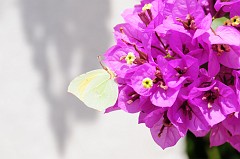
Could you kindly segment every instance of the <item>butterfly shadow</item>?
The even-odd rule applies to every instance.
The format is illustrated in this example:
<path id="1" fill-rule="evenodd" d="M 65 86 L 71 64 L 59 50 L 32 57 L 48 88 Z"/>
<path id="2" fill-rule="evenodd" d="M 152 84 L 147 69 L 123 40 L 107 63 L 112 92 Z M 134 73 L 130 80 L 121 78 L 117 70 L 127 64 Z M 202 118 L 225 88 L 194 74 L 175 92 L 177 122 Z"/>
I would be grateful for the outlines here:
<path id="1" fill-rule="evenodd" d="M 60 0 L 20 0 L 21 14 L 23 22 L 23 27 L 27 39 L 33 51 L 33 62 L 36 69 L 41 74 L 41 90 L 49 106 L 49 118 L 52 130 L 55 134 L 59 149 L 59 152 L 63 153 L 64 151 L 66 140 L 69 134 L 70 128 L 68 120 L 70 118 L 80 122 L 95 122 L 97 118 L 97 114 L 95 110 L 88 108 L 75 97 L 67 92 L 67 88 L 70 82 L 75 76 L 99 67 L 100 66 L 97 60 L 97 56 L 103 53 L 109 45 L 110 37 L 109 39 L 110 34 L 107 30 L 106 24 L 110 13 L 110 4 L 109 0 Z M 76 71 L 73 73 L 73 68 Z M 75 65 L 73 66 L 75 60 Z"/>

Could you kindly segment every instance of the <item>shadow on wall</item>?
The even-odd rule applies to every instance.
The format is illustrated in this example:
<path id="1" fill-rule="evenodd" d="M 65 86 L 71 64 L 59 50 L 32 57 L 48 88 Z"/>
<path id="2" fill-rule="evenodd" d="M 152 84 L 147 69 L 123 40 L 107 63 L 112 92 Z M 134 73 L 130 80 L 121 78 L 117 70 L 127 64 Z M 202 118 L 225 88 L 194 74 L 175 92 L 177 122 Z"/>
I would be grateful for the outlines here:
<path id="1" fill-rule="evenodd" d="M 88 71 L 99 67 L 97 59 L 97 55 L 102 54 L 108 48 L 110 35 L 106 26 L 109 17 L 110 7 L 109 0 L 21 0 L 20 6 L 22 13 L 23 25 L 27 39 L 33 50 L 33 60 L 37 70 L 41 73 L 42 79 L 42 83 L 41 87 L 45 97 L 49 103 L 49 118 L 59 146 L 60 153 L 64 153 L 65 142 L 68 136 L 69 130 L 67 119 L 70 116 L 76 117 L 77 120 L 88 122 L 96 121 L 97 116 L 95 111 L 87 108 L 76 98 L 66 92 L 69 83 L 73 78 L 71 74 L 71 66 L 77 49 L 82 52 L 80 56 L 82 60 L 79 64 L 79 73 Z M 55 69 L 49 59 L 49 55 L 53 53 L 48 51 L 49 42 L 53 46 L 56 52 L 54 56 L 58 64 L 58 69 L 61 75 L 60 84 L 51 72 Z M 61 89 L 56 93 L 52 86 L 54 85 Z M 81 53 L 78 50 L 77 54 Z"/>

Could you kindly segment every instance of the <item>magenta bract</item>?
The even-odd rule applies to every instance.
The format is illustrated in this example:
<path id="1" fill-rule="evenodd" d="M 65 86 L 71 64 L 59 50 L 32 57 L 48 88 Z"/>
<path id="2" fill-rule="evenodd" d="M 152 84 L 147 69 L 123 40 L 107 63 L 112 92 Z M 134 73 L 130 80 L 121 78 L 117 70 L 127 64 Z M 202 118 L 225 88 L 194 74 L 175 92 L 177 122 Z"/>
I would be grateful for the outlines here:
<path id="1" fill-rule="evenodd" d="M 116 81 L 119 85 L 119 95 L 117 103 L 113 106 L 108 108 L 105 112 L 109 112 L 120 109 L 128 113 L 139 113 L 139 123 L 145 123 L 146 127 L 150 129 L 154 141 L 163 149 L 175 145 L 179 139 L 185 136 L 188 130 L 197 136 L 204 136 L 210 132 L 210 146 L 218 146 L 228 141 L 236 150 L 240 151 L 240 121 L 239 117 L 240 105 L 240 7 L 240 0 L 224 1 L 218 0 L 213 5 L 213 1 L 205 0 L 142 0 L 140 4 L 131 9 L 125 10 L 122 15 L 125 22 L 114 27 L 114 32 L 116 44 L 107 51 L 104 55 L 104 61 L 109 68 L 116 74 Z M 218 21 L 218 19 L 225 19 L 225 21 Z"/>

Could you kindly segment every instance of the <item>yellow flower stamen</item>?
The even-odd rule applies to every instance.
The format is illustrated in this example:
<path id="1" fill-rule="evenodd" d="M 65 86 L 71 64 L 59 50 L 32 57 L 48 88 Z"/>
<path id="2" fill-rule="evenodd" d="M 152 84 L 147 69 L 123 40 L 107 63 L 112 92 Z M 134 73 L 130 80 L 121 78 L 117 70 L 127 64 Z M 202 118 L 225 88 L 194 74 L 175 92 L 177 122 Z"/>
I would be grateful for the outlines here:
<path id="1" fill-rule="evenodd" d="M 133 63 L 136 58 L 136 56 L 131 52 L 129 52 L 125 58 L 125 59 L 128 65 L 129 63 L 130 65 L 133 64 Z"/>
<path id="2" fill-rule="evenodd" d="M 152 87 L 153 85 L 153 80 L 149 78 L 144 78 L 142 82 L 143 87 L 148 89 Z"/>
<path id="3" fill-rule="evenodd" d="M 148 3 L 150 4 L 145 4 L 143 8 L 142 7 L 142 11 L 146 11 L 148 8 L 150 10 L 152 6 L 152 4 Z"/>
<path id="4" fill-rule="evenodd" d="M 228 19 L 224 22 L 224 25 L 229 26 L 233 25 L 232 24 L 232 21 Z"/>
<path id="5" fill-rule="evenodd" d="M 168 53 L 163 57 L 166 58 L 175 58 L 169 53 Z"/>
<path id="6" fill-rule="evenodd" d="M 238 26 L 240 23 L 240 17 L 239 16 L 235 16 L 230 19 L 231 21 L 232 26 Z"/>

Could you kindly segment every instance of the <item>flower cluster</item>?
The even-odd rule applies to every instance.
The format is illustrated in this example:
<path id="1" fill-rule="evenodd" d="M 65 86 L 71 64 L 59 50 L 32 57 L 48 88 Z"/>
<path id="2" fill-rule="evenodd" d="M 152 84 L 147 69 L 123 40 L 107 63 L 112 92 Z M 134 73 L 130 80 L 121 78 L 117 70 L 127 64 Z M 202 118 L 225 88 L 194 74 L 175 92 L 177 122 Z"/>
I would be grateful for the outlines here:
<path id="1" fill-rule="evenodd" d="M 210 142 L 210 146 L 218 146 L 228 141 L 236 150 L 240 151 L 240 107 L 240 5 L 240 0 L 218 0 L 214 3 L 210 0 L 142 0 L 140 4 L 131 9 L 125 10 L 122 15 L 125 22 L 114 27 L 114 34 L 116 41 L 116 45 L 112 46 L 104 55 L 104 62 L 116 75 L 116 81 L 119 86 L 119 95 L 117 103 L 113 106 L 108 108 L 106 112 L 120 109 L 129 113 L 139 113 L 139 123 L 144 123 L 150 130 L 154 140 L 162 149 L 175 145 L 179 139 L 185 136 L 188 131 L 190 131 L 199 138 L 209 134 Z"/>

